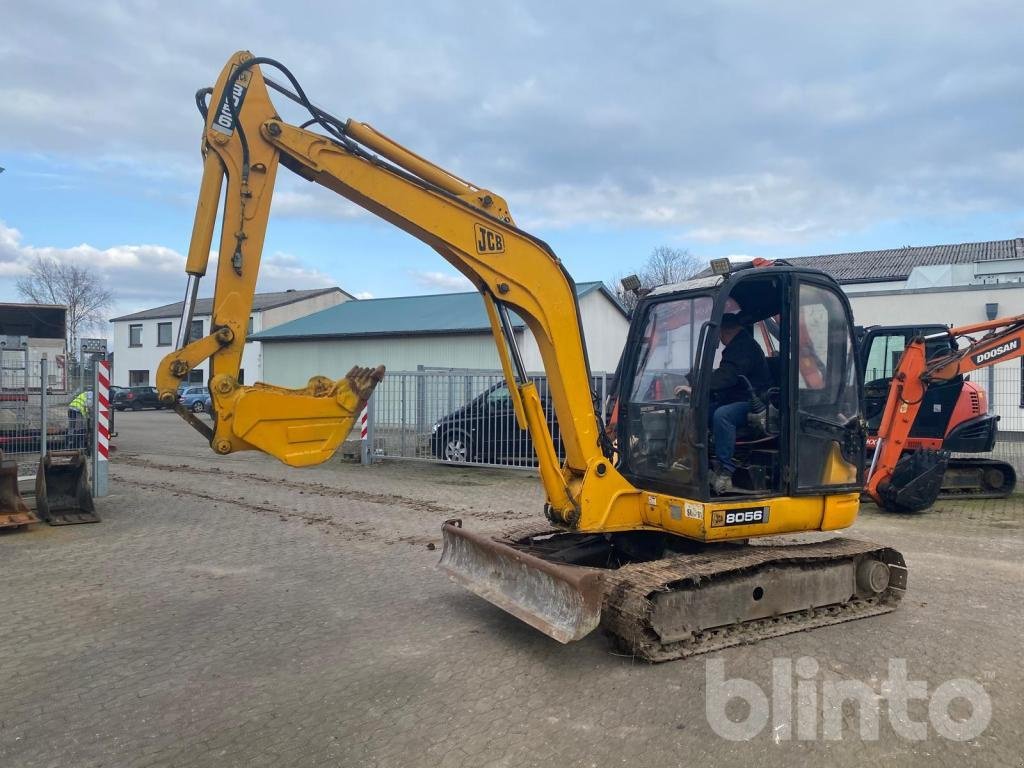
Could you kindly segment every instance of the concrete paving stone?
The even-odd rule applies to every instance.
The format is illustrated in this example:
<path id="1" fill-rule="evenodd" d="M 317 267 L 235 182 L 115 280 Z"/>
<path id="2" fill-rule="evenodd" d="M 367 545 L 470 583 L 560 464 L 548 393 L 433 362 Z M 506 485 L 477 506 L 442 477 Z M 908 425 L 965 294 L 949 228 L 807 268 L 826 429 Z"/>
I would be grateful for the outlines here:
<path id="1" fill-rule="evenodd" d="M 757 765 L 890 763 L 904 766 L 1019 765 L 1024 749 L 1024 668 L 1018 663 L 1024 619 L 1024 499 L 942 503 L 921 516 L 888 516 L 867 505 L 852 533 L 897 547 L 910 564 L 910 590 L 899 610 L 885 616 L 793 635 L 686 661 L 650 666 L 615 654 L 600 633 L 563 647 L 451 583 L 436 571 L 442 520 L 456 515 L 481 532 L 540 518 L 540 484 L 533 473 L 391 462 L 369 468 L 336 462 L 304 470 L 290 469 L 256 453 L 218 457 L 170 413 L 119 414 L 111 496 L 99 501 L 103 524 L 0 533 L 0 767 L 25 768 L 52 766 L 480 766 Z M 990 724 L 976 739 L 962 743 L 942 738 L 930 725 L 924 741 L 909 741 L 892 730 L 884 707 L 877 741 L 858 738 L 852 709 L 839 742 L 824 741 L 820 706 L 814 716 L 815 741 L 776 739 L 771 724 L 747 742 L 731 742 L 716 734 L 706 713 L 708 660 L 722 661 L 728 678 L 743 678 L 771 693 L 773 660 L 815 659 L 820 671 L 813 681 L 862 681 L 877 692 L 892 659 L 905 659 L 910 678 L 926 681 L 930 694 L 949 679 L 964 678 L 982 685 L 993 710 Z M 927 720 L 927 706 L 919 701 L 911 714 Z"/>

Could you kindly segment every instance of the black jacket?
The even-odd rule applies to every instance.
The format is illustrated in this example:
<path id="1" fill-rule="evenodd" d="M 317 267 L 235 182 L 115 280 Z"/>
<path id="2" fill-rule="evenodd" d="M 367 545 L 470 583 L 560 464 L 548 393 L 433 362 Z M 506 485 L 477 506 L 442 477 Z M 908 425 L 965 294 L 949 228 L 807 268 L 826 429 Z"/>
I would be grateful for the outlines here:
<path id="1" fill-rule="evenodd" d="M 764 353 L 748 330 L 742 327 L 729 344 L 724 348 L 720 365 L 711 374 L 710 386 L 713 397 L 719 405 L 748 400 L 749 394 L 746 384 L 738 377 L 745 376 L 757 392 L 761 392 L 770 386 L 770 377 Z"/>

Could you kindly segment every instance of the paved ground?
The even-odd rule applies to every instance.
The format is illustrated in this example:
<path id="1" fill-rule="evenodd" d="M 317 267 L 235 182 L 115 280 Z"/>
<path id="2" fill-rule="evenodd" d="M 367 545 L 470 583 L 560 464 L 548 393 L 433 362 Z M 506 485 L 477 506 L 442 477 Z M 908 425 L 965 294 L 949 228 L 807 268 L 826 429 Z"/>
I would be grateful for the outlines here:
<path id="1" fill-rule="evenodd" d="M 911 567 L 911 593 L 895 614 L 776 639 L 699 658 L 652 667 L 614 654 L 598 633 L 569 648 L 558 645 L 448 582 L 435 568 L 440 521 L 457 514 L 482 531 L 533 518 L 541 505 L 537 480 L 528 474 L 395 463 L 369 468 L 337 463 L 311 470 L 291 470 L 259 456 L 216 457 L 170 413 L 118 414 L 119 450 L 112 468 L 113 495 L 101 501 L 102 525 L 34 529 L 0 537 L 0 766 L 310 765 L 369 766 L 614 766 L 853 764 L 1021 766 L 1024 749 L 1024 669 L 1019 661 L 1024 631 L 1024 501 L 944 504 L 924 516 L 894 519 L 866 509 L 855 533 L 902 548 Z M 709 661 L 723 663 L 726 678 L 747 678 L 772 698 L 772 664 L 797 663 L 804 693 L 816 694 L 835 681 L 860 681 L 882 694 L 891 659 L 905 659 L 909 677 L 926 683 L 929 694 L 954 677 L 980 687 L 993 715 L 987 729 L 966 743 L 947 740 L 933 726 L 926 699 L 911 703 L 909 719 L 925 724 L 922 742 L 898 734 L 883 701 L 877 738 L 862 738 L 853 709 L 845 709 L 838 741 L 822 739 L 821 706 L 811 697 L 804 741 L 770 724 L 746 742 L 732 742 L 717 734 L 725 716 L 705 713 L 727 687 L 706 688 Z M 727 714 L 741 721 L 750 709 L 734 699 Z M 959 699 L 948 716 L 967 717 L 971 710 Z"/>

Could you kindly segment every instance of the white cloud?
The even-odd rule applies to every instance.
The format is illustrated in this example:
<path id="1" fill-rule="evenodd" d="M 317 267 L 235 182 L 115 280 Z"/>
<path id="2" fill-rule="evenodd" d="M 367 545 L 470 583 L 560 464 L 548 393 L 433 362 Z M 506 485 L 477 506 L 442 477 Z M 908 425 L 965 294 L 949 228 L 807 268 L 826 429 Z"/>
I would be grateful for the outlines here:
<path id="1" fill-rule="evenodd" d="M 469 291 L 473 290 L 473 284 L 461 274 L 430 271 L 409 270 L 409 274 L 418 285 L 432 292 L 444 293 Z"/>
<path id="2" fill-rule="evenodd" d="M 278 189 L 274 191 L 272 203 L 272 216 L 342 219 L 351 219 L 369 215 L 365 211 L 347 200 L 324 189 L 318 189 L 314 192 Z"/>
<path id="3" fill-rule="evenodd" d="M 354 294 L 355 298 L 361 300 L 373 299 L 374 295 L 368 291 L 361 291 Z"/>
<path id="4" fill-rule="evenodd" d="M 186 281 L 184 256 L 173 249 L 154 244 L 120 245 L 102 249 L 86 244 L 65 248 L 24 244 L 20 231 L 0 221 L 0 277 L 5 287 L 0 297 L 7 300 L 18 300 L 13 284 L 16 278 L 28 274 L 28 264 L 39 257 L 74 263 L 87 267 L 100 275 L 115 297 L 114 315 L 182 300 Z M 262 257 L 257 289 L 264 291 L 326 287 L 338 284 L 333 277 L 305 264 L 298 256 L 282 253 L 274 253 Z M 216 254 L 211 254 L 211 260 L 201 295 L 212 295 L 217 262 Z"/>
<path id="5" fill-rule="evenodd" d="M 189 94 L 215 80 L 231 39 L 246 40 L 256 54 L 274 56 L 290 67 L 316 103 L 341 116 L 368 120 L 410 148 L 507 198 L 518 221 L 542 229 L 607 223 L 680 229 L 705 242 L 738 237 L 750 244 L 789 242 L 865 228 L 884 219 L 941 218 L 967 210 L 1016 210 L 1024 205 L 1018 154 L 1024 103 L 1017 95 L 1024 73 L 1018 52 L 1024 5 L 867 0 L 854 5 L 736 2 L 646 4 L 642 13 L 620 3 L 589 1 L 501 6 L 422 0 L 396 13 L 388 3 L 324 6 L 309 0 L 260 5 L 258 12 L 240 16 L 227 0 L 184 0 L 158 13 L 132 11 L 130 4 L 62 4 L 59 14 L 38 3 L 7 3 L 0 52 L 5 152 L 62 159 L 62 167 L 88 171 L 79 188 L 108 173 L 138 186 L 138 179 L 158 180 L 147 194 L 194 200 L 200 120 Z M 363 214 L 340 198 L 288 180 L 283 169 L 273 211 L 284 216 L 345 219 Z M 302 121 L 296 106 L 274 96 L 283 118 Z M 315 13 L 318 25 L 301 23 Z"/>

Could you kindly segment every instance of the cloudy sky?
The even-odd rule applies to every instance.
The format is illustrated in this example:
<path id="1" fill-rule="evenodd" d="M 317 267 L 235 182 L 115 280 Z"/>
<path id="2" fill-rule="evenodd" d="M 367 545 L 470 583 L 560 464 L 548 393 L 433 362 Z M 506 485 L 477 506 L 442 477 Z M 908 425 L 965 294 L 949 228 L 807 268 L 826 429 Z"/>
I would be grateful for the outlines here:
<path id="1" fill-rule="evenodd" d="M 732 254 L 780 256 L 1013 237 L 1024 235 L 1024 64 L 1019 41 L 1024 5 L 1019 2 L 602 2 L 303 2 L 20 2 L 0 0 L 4 28 L 0 40 L 0 245 L 0 299 L 14 299 L 13 279 L 37 253 L 82 261 L 103 272 L 118 297 L 118 313 L 179 299 L 200 170 L 196 88 L 211 84 L 231 52 L 242 47 L 286 63 L 314 101 L 335 114 L 363 120 L 458 174 L 505 196 L 519 224 L 551 243 L 578 280 L 603 279 L 637 266 L 658 244 L 686 248 L 701 258 Z M 266 244 L 261 286 L 269 290 L 337 284 L 356 295 L 386 296 L 459 289 L 464 283 L 432 250 L 282 169 Z"/>

